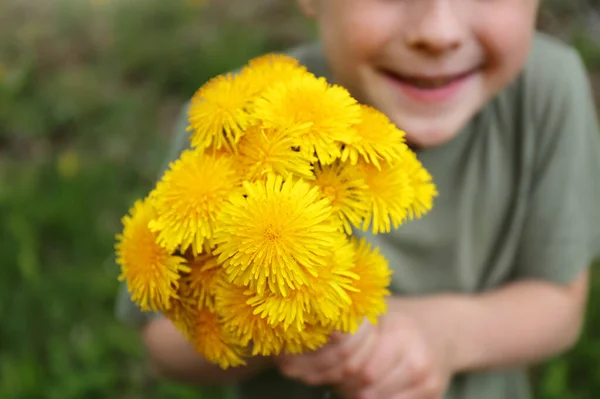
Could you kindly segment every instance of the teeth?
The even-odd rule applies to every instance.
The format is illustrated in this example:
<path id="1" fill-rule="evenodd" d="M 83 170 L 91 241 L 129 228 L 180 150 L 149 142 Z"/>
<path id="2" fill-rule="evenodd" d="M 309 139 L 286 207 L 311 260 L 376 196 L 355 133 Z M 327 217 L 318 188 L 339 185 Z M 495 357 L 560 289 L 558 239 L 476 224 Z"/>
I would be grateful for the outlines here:
<path id="1" fill-rule="evenodd" d="M 450 79 L 442 78 L 440 79 L 431 79 L 427 80 L 423 79 L 410 79 L 409 82 L 414 85 L 418 87 L 425 88 L 438 88 L 446 85 L 452 80 Z"/>
<path id="2" fill-rule="evenodd" d="M 456 77 L 433 78 L 429 79 L 421 78 L 402 75 L 391 72 L 389 75 L 394 77 L 394 78 L 419 88 L 430 89 L 434 89 L 442 87 L 447 85 L 457 79 Z"/>

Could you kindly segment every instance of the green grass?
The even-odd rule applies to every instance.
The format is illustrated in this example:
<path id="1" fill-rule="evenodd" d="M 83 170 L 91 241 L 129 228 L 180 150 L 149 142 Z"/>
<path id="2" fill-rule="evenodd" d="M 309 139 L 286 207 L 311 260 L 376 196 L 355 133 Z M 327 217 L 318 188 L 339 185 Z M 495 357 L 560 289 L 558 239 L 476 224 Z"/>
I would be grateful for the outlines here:
<path id="1" fill-rule="evenodd" d="M 113 313 L 118 271 L 112 257 L 114 234 L 120 230 L 120 219 L 134 200 L 148 191 L 157 175 L 173 124 L 181 106 L 206 79 L 244 63 L 250 57 L 291 44 L 292 39 L 271 32 L 266 23 L 257 28 L 247 21 L 227 22 L 219 9 L 206 10 L 182 0 L 143 0 L 115 1 L 53 0 L 29 2 L 10 0 L 0 2 L 0 203 L 0 323 L 0 398 L 66 398 L 197 398 L 197 390 L 148 378 L 138 335 L 117 322 Z M 600 341 L 595 340 L 600 329 L 600 280 L 595 277 L 587 327 L 578 347 L 537 371 L 537 397 L 545 399 L 592 398 L 600 389 Z M 590 39 L 578 35 L 577 40 L 596 68 L 599 50 Z M 205 399 L 215 398 L 217 394 L 204 392 Z"/>

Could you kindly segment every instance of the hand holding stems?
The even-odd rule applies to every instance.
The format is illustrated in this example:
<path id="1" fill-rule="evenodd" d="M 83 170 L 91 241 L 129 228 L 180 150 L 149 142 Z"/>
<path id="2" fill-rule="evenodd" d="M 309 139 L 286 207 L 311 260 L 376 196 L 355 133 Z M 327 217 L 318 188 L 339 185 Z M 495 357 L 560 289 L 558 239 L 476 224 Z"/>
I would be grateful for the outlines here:
<path id="1" fill-rule="evenodd" d="M 315 352 L 297 356 L 279 356 L 275 361 L 283 373 L 290 377 L 299 379 L 310 385 L 318 385 L 327 384 L 333 386 L 339 395 L 348 399 L 398 399 L 409 398 L 436 399 L 442 397 L 450 379 L 453 359 L 451 343 L 444 335 L 432 330 L 409 315 L 400 311 L 392 310 L 381 318 L 377 325 L 365 322 L 354 335 L 334 333 L 330 344 Z"/>
<path id="2" fill-rule="evenodd" d="M 282 356 L 274 358 L 275 363 L 284 374 L 312 385 L 331 385 L 344 399 L 439 399 L 443 396 L 453 375 L 468 371 L 527 366 L 564 352 L 576 343 L 583 325 L 588 288 L 588 271 L 583 271 L 567 285 L 538 280 L 523 280 L 514 282 L 497 289 L 477 294 L 442 294 L 412 298 L 395 297 L 389 298 L 388 311 L 375 326 L 366 322 L 354 335 L 334 334 L 329 344 L 315 352 L 297 356 Z"/>

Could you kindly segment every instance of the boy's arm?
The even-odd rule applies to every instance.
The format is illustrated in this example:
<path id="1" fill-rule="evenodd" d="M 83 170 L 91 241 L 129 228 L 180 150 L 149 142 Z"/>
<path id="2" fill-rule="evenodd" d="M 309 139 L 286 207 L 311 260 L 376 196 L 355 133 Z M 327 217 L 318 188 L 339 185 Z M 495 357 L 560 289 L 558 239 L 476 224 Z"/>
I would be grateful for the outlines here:
<path id="1" fill-rule="evenodd" d="M 389 300 L 389 309 L 376 326 L 365 323 L 356 334 L 336 336 L 331 344 L 313 353 L 297 356 L 285 356 L 275 360 L 283 374 L 312 385 L 334 385 L 341 397 L 367 399 L 389 397 L 393 394 L 403 397 L 436 398 L 442 397 L 452 376 L 458 373 L 496 369 L 522 368 L 562 352 L 575 343 L 581 329 L 587 293 L 587 272 L 583 271 L 572 283 L 565 285 L 533 280 L 516 282 L 483 294 L 443 294 L 411 298 L 394 297 Z"/>
<path id="2" fill-rule="evenodd" d="M 533 364 L 565 351 L 577 341 L 583 322 L 588 289 L 588 271 L 583 271 L 571 284 L 564 286 L 542 281 L 519 281 L 493 291 L 473 296 L 449 294 L 415 299 L 394 298 L 390 302 L 389 314 L 403 313 L 413 318 L 430 334 L 438 335 L 435 340 L 449 348 L 452 373 L 476 370 L 518 367 Z"/>
<path id="3" fill-rule="evenodd" d="M 182 336 L 168 319 L 160 317 L 149 321 L 142 329 L 141 336 L 148 353 L 151 369 L 156 376 L 193 384 L 215 384 L 234 383 L 251 376 L 271 365 L 270 357 L 253 357 L 248 360 L 246 366 L 232 368 L 225 370 L 207 361 L 195 351 L 188 341 Z"/>

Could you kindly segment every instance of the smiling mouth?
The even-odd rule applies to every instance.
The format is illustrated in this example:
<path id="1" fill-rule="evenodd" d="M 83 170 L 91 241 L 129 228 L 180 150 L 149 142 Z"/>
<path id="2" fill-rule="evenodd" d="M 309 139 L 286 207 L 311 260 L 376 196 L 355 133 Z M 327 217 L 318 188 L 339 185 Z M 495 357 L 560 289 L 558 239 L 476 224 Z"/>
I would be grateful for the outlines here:
<path id="1" fill-rule="evenodd" d="M 476 68 L 463 73 L 441 76 L 426 76 L 406 75 L 398 74 L 392 71 L 387 70 L 383 70 L 383 73 L 389 77 L 400 82 L 422 89 L 429 89 L 429 90 L 441 88 L 467 77 L 474 73 L 478 69 Z"/>

